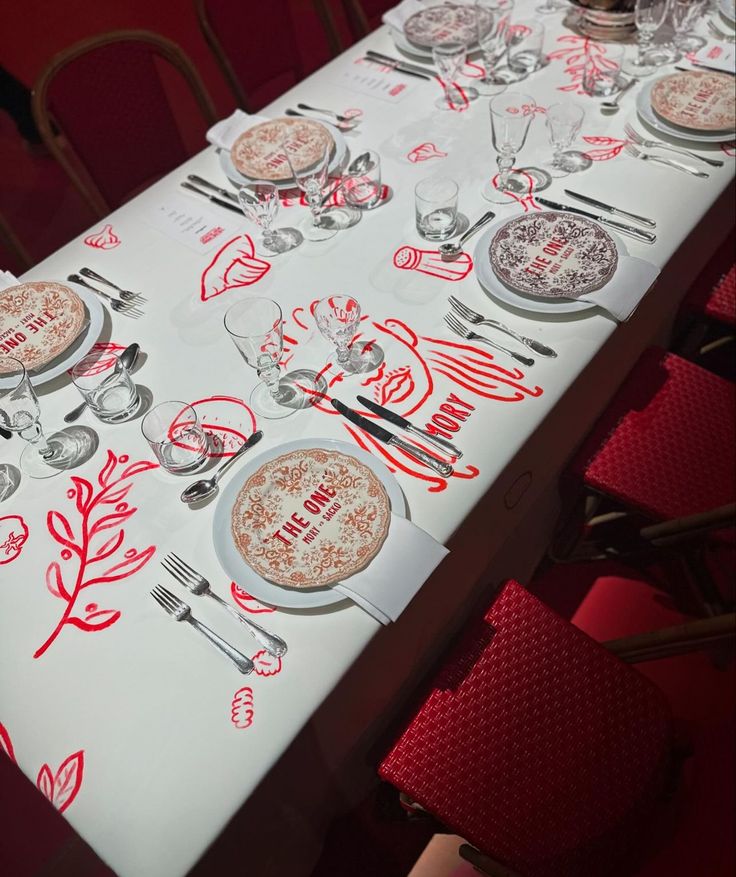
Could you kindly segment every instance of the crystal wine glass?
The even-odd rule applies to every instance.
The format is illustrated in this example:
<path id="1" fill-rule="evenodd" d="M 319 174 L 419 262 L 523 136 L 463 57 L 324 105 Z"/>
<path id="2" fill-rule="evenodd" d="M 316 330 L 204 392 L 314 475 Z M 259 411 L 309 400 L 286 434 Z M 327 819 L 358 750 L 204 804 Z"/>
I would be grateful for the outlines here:
<path id="1" fill-rule="evenodd" d="M 314 314 L 317 325 L 322 335 L 336 346 L 337 360 L 341 369 L 346 372 L 360 372 L 366 370 L 362 361 L 359 349 L 351 352 L 351 344 L 358 328 L 361 316 L 361 309 L 357 300 L 349 296 L 341 295 L 327 296 L 318 302 L 314 309 Z"/>
<path id="2" fill-rule="evenodd" d="M 526 181 L 510 177 L 516 154 L 523 148 L 531 122 L 534 116 L 535 100 L 529 95 L 518 92 L 508 92 L 490 99 L 490 109 L 492 142 L 497 154 L 498 177 L 493 179 L 483 190 L 483 197 L 494 203 L 509 203 L 509 194 L 522 196 L 528 194 L 529 185 Z"/>
<path id="3" fill-rule="evenodd" d="M 669 6 L 669 0 L 636 0 L 635 7 L 635 21 L 637 30 L 638 52 L 636 57 L 628 62 L 625 70 L 630 74 L 637 77 L 649 75 L 656 70 L 656 65 L 649 57 L 653 37 L 663 22 Z"/>
<path id="4" fill-rule="evenodd" d="M 469 87 L 461 89 L 455 82 L 467 55 L 467 47 L 464 43 L 453 41 L 433 46 L 432 51 L 433 60 L 444 89 L 444 97 L 435 104 L 439 109 L 463 109 L 467 102 L 478 98 L 478 90 Z"/>
<path id="5" fill-rule="evenodd" d="M 584 110 L 570 100 L 550 105 L 546 113 L 546 122 L 549 133 L 550 141 L 554 149 L 554 154 L 552 160 L 548 165 L 554 172 L 565 174 L 573 173 L 588 169 L 592 164 L 592 160 L 585 153 L 568 149 L 582 127 L 584 116 Z"/>
<path id="6" fill-rule="evenodd" d="M 513 0 L 476 0 L 474 5 L 477 41 L 483 57 L 484 75 L 479 81 L 481 94 L 485 96 L 493 96 L 504 91 L 508 85 L 497 78 L 496 66 L 506 53 L 508 47 L 505 34 L 514 4 Z"/>
<path id="7" fill-rule="evenodd" d="M 708 0 L 671 0 L 671 12 L 672 22 L 675 32 L 674 41 L 676 49 L 680 56 L 690 52 L 696 51 L 704 46 L 707 42 L 704 38 L 691 33 L 692 29 L 703 14 L 708 4 Z"/>
<path id="8" fill-rule="evenodd" d="M 279 191 L 276 185 L 269 183 L 260 183 L 253 186 L 241 188 L 238 193 L 239 202 L 245 216 L 262 230 L 261 243 L 263 248 L 275 254 L 286 252 L 296 246 L 295 235 L 286 233 L 272 228 L 274 222 L 279 211 L 280 201 Z"/>
<path id="9" fill-rule="evenodd" d="M 337 228 L 331 223 L 330 218 L 323 210 L 322 199 L 327 178 L 333 142 L 329 140 L 320 151 L 315 161 L 305 167 L 298 156 L 286 141 L 282 145 L 293 176 L 297 185 L 305 195 L 312 217 L 300 223 L 299 230 L 306 239 L 317 242 L 327 240 L 336 234 Z"/>

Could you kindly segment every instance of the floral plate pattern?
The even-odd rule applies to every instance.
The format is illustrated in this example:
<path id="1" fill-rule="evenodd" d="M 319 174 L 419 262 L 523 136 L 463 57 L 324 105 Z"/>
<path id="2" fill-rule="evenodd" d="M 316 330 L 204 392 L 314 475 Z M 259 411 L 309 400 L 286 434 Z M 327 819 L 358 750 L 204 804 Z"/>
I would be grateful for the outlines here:
<path id="1" fill-rule="evenodd" d="M 313 120 L 290 118 L 278 118 L 255 125 L 240 135 L 231 147 L 230 156 L 235 169 L 243 175 L 252 179 L 276 182 L 291 179 L 292 174 L 281 144 L 287 142 L 292 151 L 292 161 L 296 155 L 297 170 L 305 169 L 316 163 L 328 143 L 334 152 L 334 140 L 325 126 Z"/>
<path id="2" fill-rule="evenodd" d="M 471 6 L 456 6 L 449 3 L 421 10 L 408 18 L 404 24 L 404 35 L 410 44 L 420 48 L 430 49 L 434 46 L 449 42 L 459 42 L 470 46 L 477 41 L 475 9 Z M 487 15 L 489 27 L 492 17 L 482 10 L 480 14 Z"/>
<path id="3" fill-rule="evenodd" d="M 658 116 L 671 124 L 694 131 L 731 131 L 736 125 L 736 96 L 734 92 L 733 77 L 727 74 L 689 71 L 665 76 L 655 83 L 651 91 L 651 107 Z"/>

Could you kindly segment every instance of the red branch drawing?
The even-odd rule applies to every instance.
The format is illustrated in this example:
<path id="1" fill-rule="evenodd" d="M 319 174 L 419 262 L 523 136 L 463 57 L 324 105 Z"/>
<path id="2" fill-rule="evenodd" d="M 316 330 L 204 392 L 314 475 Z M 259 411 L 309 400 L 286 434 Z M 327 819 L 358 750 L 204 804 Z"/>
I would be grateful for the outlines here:
<path id="1" fill-rule="evenodd" d="M 78 476 L 71 476 L 74 487 L 67 490 L 67 497 L 74 502 L 80 520 L 77 535 L 67 517 L 59 511 L 51 510 L 47 516 L 47 527 L 53 539 L 63 547 L 60 553 L 61 561 L 76 566 L 73 585 L 67 587 L 70 577 L 58 560 L 51 561 L 46 572 L 46 585 L 51 594 L 66 603 L 62 616 L 52 633 L 34 654 L 34 658 L 41 657 L 67 624 L 86 632 L 94 632 L 105 629 L 117 621 L 121 614 L 119 610 L 101 609 L 93 602 L 84 607 L 84 618 L 77 614 L 77 602 L 86 589 L 95 585 L 119 581 L 137 573 L 150 559 L 157 548 L 152 545 L 140 551 L 130 547 L 120 556 L 125 537 L 123 526 L 138 509 L 124 501 L 132 487 L 132 477 L 158 466 L 152 461 L 139 461 L 126 466 L 128 455 L 117 456 L 108 449 L 107 460 L 98 476 L 99 489 L 96 493 L 92 483 Z M 98 567 L 104 560 L 106 569 L 100 572 Z M 115 473 L 119 463 L 126 467 Z"/>
<path id="2" fill-rule="evenodd" d="M 605 57 L 607 52 L 606 45 L 594 41 L 587 37 L 571 34 L 560 36 L 557 40 L 563 47 L 548 54 L 549 61 L 561 59 L 565 62 L 565 73 L 573 80 L 570 84 L 563 86 L 558 86 L 558 90 L 574 92 L 580 94 L 585 93 L 583 87 L 583 76 L 586 63 L 591 62 L 597 75 L 616 68 L 616 63 Z"/>

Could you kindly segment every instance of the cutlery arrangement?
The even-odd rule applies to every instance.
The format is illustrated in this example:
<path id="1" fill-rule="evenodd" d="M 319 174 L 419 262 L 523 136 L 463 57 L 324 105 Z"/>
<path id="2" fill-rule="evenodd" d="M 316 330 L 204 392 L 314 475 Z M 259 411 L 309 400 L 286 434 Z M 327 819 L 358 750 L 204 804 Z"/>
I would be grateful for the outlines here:
<path id="1" fill-rule="evenodd" d="M 454 296 L 450 296 L 448 300 L 453 310 L 461 317 L 471 324 L 486 326 L 497 329 L 509 335 L 540 356 L 554 358 L 558 355 L 552 348 L 534 339 L 519 334 L 501 322 L 488 318 L 474 311 Z"/>
<path id="2" fill-rule="evenodd" d="M 396 72 L 402 73 L 431 81 L 436 77 L 427 69 L 371 50 L 367 50 L 365 56 L 367 60 L 392 68 Z"/>
<path id="3" fill-rule="evenodd" d="M 478 341 L 482 342 L 493 348 L 501 351 L 505 353 L 515 360 L 528 367 L 534 366 L 535 360 L 531 358 L 526 357 L 466 328 L 454 313 L 445 314 L 444 320 L 448 327 L 457 335 L 465 340 Z"/>
<path id="4" fill-rule="evenodd" d="M 702 156 L 685 148 L 668 144 L 658 140 L 646 139 L 635 130 L 628 122 L 624 127 L 625 134 L 629 140 L 634 142 L 636 145 L 648 148 L 655 148 L 667 150 L 683 155 L 685 155 L 714 167 L 720 167 L 724 164 L 723 160 Z"/>
<path id="5" fill-rule="evenodd" d="M 684 172 L 700 178 L 709 178 L 709 173 L 696 170 L 685 164 L 679 162 L 673 159 L 668 159 L 643 152 L 632 144 L 627 144 L 624 148 L 625 153 L 634 158 L 646 161 L 652 161 Z"/>
<path id="6" fill-rule="evenodd" d="M 259 442 L 263 435 L 260 430 L 253 433 L 241 446 L 238 451 L 222 463 L 211 478 L 198 480 L 185 488 L 180 497 L 183 503 L 190 504 L 199 502 L 213 495 L 218 490 L 218 483 L 225 471 L 229 468 L 252 447 Z"/>
<path id="7" fill-rule="evenodd" d="M 568 212 L 583 216 L 601 223 L 610 227 L 621 233 L 631 237 L 650 244 L 656 242 L 656 236 L 653 232 L 649 232 L 617 221 L 605 216 L 597 214 L 575 207 L 558 203 L 540 196 L 535 199 L 541 204 L 553 210 Z"/>
<path id="8" fill-rule="evenodd" d="M 180 183 L 181 187 L 189 191 L 193 192 L 202 196 L 212 203 L 242 215 L 242 211 L 238 204 L 202 190 L 188 181 L 184 181 Z"/>
<path id="9" fill-rule="evenodd" d="M 113 288 L 119 288 L 89 269 L 83 268 L 79 274 L 71 274 L 66 278 L 71 282 L 78 283 L 86 288 L 105 301 L 115 311 L 123 315 L 133 318 L 138 318 L 144 314 L 140 304 L 144 300 L 142 296 L 126 290 L 119 290 L 119 298 L 92 285 L 87 278 L 92 279 L 99 283 L 103 283 Z"/>
<path id="10" fill-rule="evenodd" d="M 494 211 L 488 211 L 468 229 L 462 235 L 456 243 L 445 242 L 440 245 L 438 249 L 442 259 L 446 261 L 450 261 L 459 257 L 462 252 L 462 245 L 482 227 L 496 217 Z"/>
<path id="11" fill-rule="evenodd" d="M 346 132 L 352 131 L 358 126 L 359 122 L 357 120 L 339 121 L 334 119 L 324 120 L 324 119 L 320 121 L 324 121 L 341 131 Z M 283 112 L 286 116 L 306 118 L 314 118 L 310 115 L 290 108 L 288 108 Z"/>
<path id="12" fill-rule="evenodd" d="M 626 218 L 651 228 L 656 228 L 656 221 L 614 206 L 588 196 L 568 189 L 564 189 L 565 194 L 591 206 L 601 209 L 612 214 Z"/>
<path id="13" fill-rule="evenodd" d="M 462 457 L 462 452 L 453 444 L 440 436 L 436 436 L 412 424 L 409 420 L 358 394 L 357 400 L 366 408 L 401 429 L 427 442 L 441 452 L 458 458 Z"/>

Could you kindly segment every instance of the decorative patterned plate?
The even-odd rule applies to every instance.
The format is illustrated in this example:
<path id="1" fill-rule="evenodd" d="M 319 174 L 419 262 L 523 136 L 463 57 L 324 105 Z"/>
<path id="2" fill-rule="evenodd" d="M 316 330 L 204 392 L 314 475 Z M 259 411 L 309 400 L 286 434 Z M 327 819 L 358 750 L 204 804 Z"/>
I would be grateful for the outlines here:
<path id="1" fill-rule="evenodd" d="M 687 143 L 697 143 L 702 144 L 727 142 L 733 140 L 735 135 L 734 131 L 719 132 L 691 131 L 677 127 L 668 123 L 656 115 L 651 107 L 650 94 L 656 82 L 650 82 L 643 85 L 636 93 L 636 109 L 641 120 L 658 134 L 663 134 L 671 138 L 675 138 Z"/>
<path id="2" fill-rule="evenodd" d="M 689 71 L 668 75 L 658 80 L 653 86 L 651 92 L 651 105 L 654 112 L 668 123 L 688 130 L 714 132 L 732 130 L 736 124 L 736 96 L 734 92 L 734 81 L 732 76 L 722 73 Z"/>
<path id="3" fill-rule="evenodd" d="M 70 287 L 54 281 L 33 281 L 10 287 L 0 291 L 0 355 L 8 355 L 21 360 L 29 371 L 41 368 L 56 358 L 74 342 L 83 330 L 86 317 L 84 303 Z M 4 371 L 0 365 L 0 376 Z"/>
<path id="4" fill-rule="evenodd" d="M 585 295 L 605 285 L 615 272 L 618 261 L 617 247 L 611 236 L 596 223 L 588 219 L 560 212 L 549 211 L 522 216 L 505 223 L 494 235 L 488 250 L 491 265 L 497 277 L 514 290 L 538 296 L 573 298 Z"/>
<path id="5" fill-rule="evenodd" d="M 469 46 L 477 42 L 475 9 L 471 6 L 457 6 L 450 4 L 444 4 L 421 10 L 408 18 L 404 24 L 404 35 L 409 43 L 420 48 L 429 49 L 442 43 L 459 42 Z M 490 25 L 490 16 L 484 12 L 488 17 Z"/>
<path id="6" fill-rule="evenodd" d="M 230 155 L 234 167 L 244 176 L 259 180 L 276 181 L 291 180 L 292 175 L 282 148 L 284 141 L 292 148 L 300 170 L 315 164 L 327 145 L 334 152 L 334 140 L 326 127 L 317 121 L 295 118 L 278 118 L 255 125 L 239 136 L 231 148 Z"/>
<path id="7" fill-rule="evenodd" d="M 294 609 L 306 609 L 329 606 L 345 601 L 346 597 L 330 587 L 310 588 L 281 587 L 264 578 L 246 563 L 231 534 L 233 511 L 244 483 L 267 463 L 294 451 L 318 449 L 343 454 L 365 465 L 382 484 L 390 503 L 392 513 L 402 517 L 406 517 L 406 502 L 398 483 L 386 466 L 374 456 L 352 444 L 334 439 L 318 438 L 295 440 L 269 449 L 245 463 L 238 475 L 229 481 L 223 489 L 215 510 L 212 533 L 214 546 L 218 559 L 228 576 L 260 601 L 271 605 Z"/>

